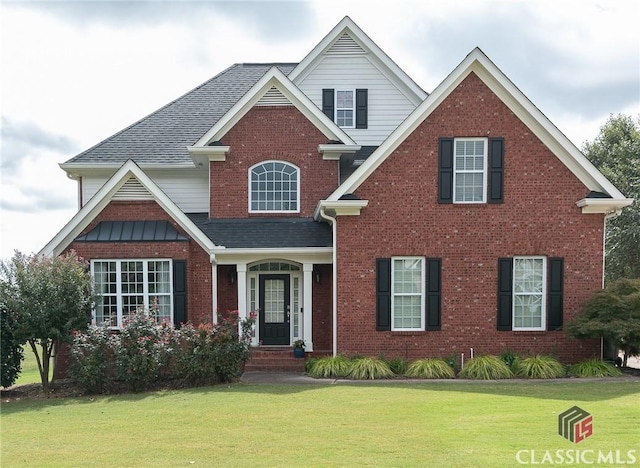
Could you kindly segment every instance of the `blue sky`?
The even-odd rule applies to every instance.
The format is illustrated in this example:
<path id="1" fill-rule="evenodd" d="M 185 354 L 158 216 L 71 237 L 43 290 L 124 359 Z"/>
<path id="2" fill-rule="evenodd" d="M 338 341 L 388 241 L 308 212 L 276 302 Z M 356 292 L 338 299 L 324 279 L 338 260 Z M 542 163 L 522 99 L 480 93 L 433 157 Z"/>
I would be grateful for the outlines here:
<path id="1" fill-rule="evenodd" d="M 77 187 L 57 165 L 148 114 L 237 62 L 296 62 L 301 60 L 343 16 L 348 15 L 423 88 L 429 92 L 477 45 L 578 147 L 594 138 L 610 114 L 640 114 L 640 2 L 615 0 L 599 1 L 401 1 L 306 1 L 263 2 L 173 1 L 104 2 L 86 1 L 3 1 L 0 5 L 0 111 L 1 115 L 0 222 L 0 258 L 9 258 L 15 249 L 28 253 L 37 251 L 57 233 L 77 210 Z"/>

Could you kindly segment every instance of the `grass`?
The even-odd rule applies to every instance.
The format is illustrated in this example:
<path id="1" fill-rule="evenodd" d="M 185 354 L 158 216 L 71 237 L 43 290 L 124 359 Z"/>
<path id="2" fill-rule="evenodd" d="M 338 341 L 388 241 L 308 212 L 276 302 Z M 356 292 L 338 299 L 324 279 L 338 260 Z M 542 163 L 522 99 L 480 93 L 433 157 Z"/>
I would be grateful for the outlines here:
<path id="1" fill-rule="evenodd" d="M 31 347 L 27 344 L 23 349 L 23 354 L 24 358 L 21 365 L 21 371 L 15 383 L 16 385 L 20 385 L 36 383 L 40 383 L 41 379 L 36 359 Z"/>
<path id="2" fill-rule="evenodd" d="M 576 380 L 571 381 L 505 382 L 377 383 L 286 385 L 258 385 L 236 384 L 205 388 L 131 395 L 90 397 L 54 400 L 29 400 L 1 403 L 2 466 L 183 466 L 193 464 L 197 466 L 348 466 L 363 465 L 386 466 L 515 466 L 517 450 L 535 450 L 538 454 L 548 450 L 621 450 L 623 454 L 638 447 L 640 436 L 640 382 L 625 380 L 592 382 Z M 593 415 L 594 435 L 577 446 L 557 435 L 557 415 L 576 404 Z"/>

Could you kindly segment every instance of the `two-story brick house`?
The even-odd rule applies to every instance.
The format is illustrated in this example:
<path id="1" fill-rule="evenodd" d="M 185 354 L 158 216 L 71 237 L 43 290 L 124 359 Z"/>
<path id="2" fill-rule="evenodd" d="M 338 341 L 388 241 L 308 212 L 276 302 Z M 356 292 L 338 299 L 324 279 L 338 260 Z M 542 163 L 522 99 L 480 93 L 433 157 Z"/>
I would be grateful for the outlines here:
<path id="1" fill-rule="evenodd" d="M 254 346 L 290 346 L 296 339 L 305 339 L 307 352 L 419 357 L 446 356 L 474 349 L 481 354 L 506 350 L 553 353 L 567 363 L 599 353 L 599 342 L 570 340 L 561 328 L 603 282 L 603 224 L 631 201 L 623 196 L 478 48 L 473 50 L 430 95 L 418 86 L 347 16 L 299 63 L 236 64 L 185 95 L 61 165 L 79 185 L 79 212 L 41 252 L 51 256 L 73 249 L 89 260 L 101 295 L 93 320 L 116 328 L 139 306 L 157 303 L 159 318 L 173 323 L 217 321 L 219 311 L 237 309 L 241 317 L 258 313 Z"/>

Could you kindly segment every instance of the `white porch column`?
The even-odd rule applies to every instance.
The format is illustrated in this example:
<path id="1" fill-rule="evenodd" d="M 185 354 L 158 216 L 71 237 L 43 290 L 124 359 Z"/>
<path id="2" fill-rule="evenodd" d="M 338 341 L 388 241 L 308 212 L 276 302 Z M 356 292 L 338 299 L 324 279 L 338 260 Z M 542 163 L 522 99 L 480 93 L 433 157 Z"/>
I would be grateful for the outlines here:
<path id="1" fill-rule="evenodd" d="M 241 321 L 245 320 L 248 316 L 247 303 L 247 263 L 240 263 L 236 265 L 237 277 L 236 281 L 237 285 L 238 302 L 238 306 L 239 320 Z"/>
<path id="2" fill-rule="evenodd" d="M 305 347 L 306 351 L 311 352 L 313 351 L 312 332 L 312 302 L 313 268 L 313 263 L 304 263 L 303 266 L 303 338 L 305 342 Z"/>

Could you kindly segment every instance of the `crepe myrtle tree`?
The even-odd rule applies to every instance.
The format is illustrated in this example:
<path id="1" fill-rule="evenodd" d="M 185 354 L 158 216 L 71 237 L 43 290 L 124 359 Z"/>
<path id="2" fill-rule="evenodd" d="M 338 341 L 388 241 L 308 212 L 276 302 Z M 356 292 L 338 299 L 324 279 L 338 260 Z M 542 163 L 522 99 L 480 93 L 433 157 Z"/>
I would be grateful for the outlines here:
<path id="1" fill-rule="evenodd" d="M 48 394 L 50 390 L 50 368 L 51 358 L 62 342 L 71 342 L 73 330 L 85 330 L 90 322 L 93 301 L 92 280 L 88 264 L 73 252 L 57 257 L 26 255 L 16 251 L 12 259 L 0 263 L 0 292 L 3 304 L 11 317 L 13 330 L 16 341 L 22 344 L 28 343 L 36 358 L 41 378 L 43 392 Z"/>
<path id="2" fill-rule="evenodd" d="M 604 289 L 596 292 L 584 306 L 584 312 L 568 324 L 567 331 L 569 335 L 578 338 L 603 337 L 614 344 L 616 348 L 624 352 L 623 364 L 626 368 L 628 356 L 640 354 L 640 279 L 621 279 L 607 285 Z"/>

